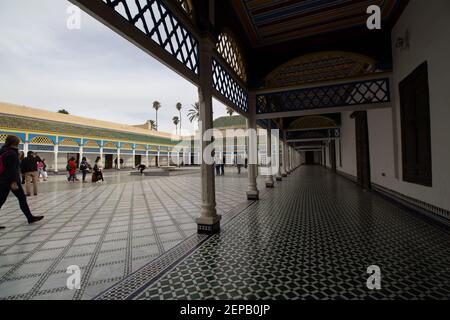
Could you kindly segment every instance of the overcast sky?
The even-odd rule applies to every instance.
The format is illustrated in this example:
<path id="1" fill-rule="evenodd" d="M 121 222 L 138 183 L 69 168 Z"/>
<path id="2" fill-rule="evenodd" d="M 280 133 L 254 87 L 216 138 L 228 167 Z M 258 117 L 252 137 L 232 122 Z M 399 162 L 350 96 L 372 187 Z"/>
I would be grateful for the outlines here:
<path id="1" fill-rule="evenodd" d="M 67 109 L 71 114 L 127 124 L 140 124 L 149 119 L 155 119 L 155 112 L 152 108 L 152 102 L 158 100 L 163 105 L 158 114 L 159 130 L 174 132 L 173 116 L 178 115 L 174 105 L 180 101 L 183 105 L 182 115 L 183 133 L 193 132 L 194 124 L 189 123 L 186 115 L 192 104 L 198 100 L 196 87 L 88 15 L 81 13 L 81 30 L 70 30 L 65 26 L 69 15 L 66 11 L 71 4 L 63 0 L 0 0 L 0 101 L 35 107 L 55 111 L 61 108 Z M 225 107 L 215 100 L 214 117 L 226 115 Z"/>

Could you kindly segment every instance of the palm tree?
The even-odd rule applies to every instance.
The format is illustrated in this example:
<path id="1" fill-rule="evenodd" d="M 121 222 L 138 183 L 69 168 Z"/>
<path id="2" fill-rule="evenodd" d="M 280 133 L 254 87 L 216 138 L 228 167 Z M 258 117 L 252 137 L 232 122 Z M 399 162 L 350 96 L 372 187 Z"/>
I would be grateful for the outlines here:
<path id="1" fill-rule="evenodd" d="M 229 116 L 232 116 L 235 111 L 230 107 L 226 107 L 226 111 Z"/>
<path id="2" fill-rule="evenodd" d="M 178 125 L 180 121 L 178 116 L 174 116 L 172 120 L 176 127 L 176 134 L 178 134 L 177 128 L 178 130 Z"/>
<path id="3" fill-rule="evenodd" d="M 155 120 L 149 120 L 149 122 L 151 130 L 156 130 L 156 124 Z"/>
<path id="4" fill-rule="evenodd" d="M 181 113 L 182 105 L 179 101 L 176 105 L 176 108 L 179 112 L 179 122 L 180 134 L 181 136 L 182 120 Z"/>
<path id="5" fill-rule="evenodd" d="M 198 120 L 200 115 L 199 114 L 199 103 L 197 102 L 191 106 L 193 107 L 193 108 L 189 110 L 187 115 L 188 115 L 189 120 L 191 123 L 195 120 L 199 121 Z"/>
<path id="6" fill-rule="evenodd" d="M 57 113 L 64 114 L 68 115 L 70 113 L 68 111 L 64 109 L 61 109 L 57 111 Z"/>
<path id="7" fill-rule="evenodd" d="M 158 111 L 161 107 L 161 103 L 157 101 L 154 101 L 153 103 L 153 107 L 156 111 L 156 130 L 158 130 Z"/>

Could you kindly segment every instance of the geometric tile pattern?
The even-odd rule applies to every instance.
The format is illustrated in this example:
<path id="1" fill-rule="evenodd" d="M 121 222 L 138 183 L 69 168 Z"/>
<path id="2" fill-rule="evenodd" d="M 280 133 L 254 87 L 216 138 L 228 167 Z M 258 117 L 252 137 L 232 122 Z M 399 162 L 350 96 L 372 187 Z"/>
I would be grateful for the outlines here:
<path id="1" fill-rule="evenodd" d="M 257 114 L 286 111 L 292 111 L 349 106 L 368 104 L 385 103 L 390 101 L 389 78 L 384 78 L 380 79 L 368 80 L 342 84 L 307 88 L 288 91 L 266 94 L 257 95 Z"/>
<path id="2" fill-rule="evenodd" d="M 162 255 L 197 233 L 195 219 L 199 212 L 201 195 L 200 178 L 197 174 L 167 177 L 131 177 L 128 172 L 106 176 L 106 183 L 98 185 L 86 184 L 67 184 L 64 176 L 50 177 L 49 182 L 40 184 L 42 191 L 37 198 L 31 196 L 28 200 L 33 213 L 45 215 L 45 219 L 38 224 L 28 225 L 18 207 L 16 199 L 10 198 L 0 211 L 0 224 L 8 227 L 0 232 L 0 299 L 91 299 Z M 247 185 L 246 175 L 237 176 L 226 172 L 225 176 L 216 178 L 217 211 L 226 220 L 227 214 L 242 203 L 248 203 L 244 195 Z M 77 265 L 81 268 L 82 282 L 81 290 L 70 291 L 66 287 L 66 268 L 71 265 Z M 262 187 L 263 180 L 259 179 L 258 184 Z"/>
<path id="3" fill-rule="evenodd" d="M 139 1 L 127 0 L 102 0 L 107 5 L 118 13 L 123 17 L 131 24 L 143 32 L 150 38 L 194 73 L 198 74 L 198 66 L 199 62 L 198 49 L 198 42 L 179 20 L 166 6 L 162 1 L 158 0 Z"/>
<path id="4" fill-rule="evenodd" d="M 243 113 L 247 113 L 249 109 L 248 104 L 248 96 L 246 90 L 242 87 L 239 84 L 221 65 L 217 60 L 213 58 L 212 62 L 213 80 L 213 86 L 215 90 L 230 101 L 236 108 L 240 109 Z"/>
<path id="5" fill-rule="evenodd" d="M 191 254 L 154 282 L 135 299 L 450 299 L 450 232 L 425 221 L 371 192 L 364 192 L 351 182 L 320 167 L 301 167 L 296 173 L 279 183 L 259 201 L 255 202 L 223 227 L 220 234 L 212 236 Z M 366 287 L 367 267 L 374 264 L 381 268 L 381 290 L 370 290 Z"/>

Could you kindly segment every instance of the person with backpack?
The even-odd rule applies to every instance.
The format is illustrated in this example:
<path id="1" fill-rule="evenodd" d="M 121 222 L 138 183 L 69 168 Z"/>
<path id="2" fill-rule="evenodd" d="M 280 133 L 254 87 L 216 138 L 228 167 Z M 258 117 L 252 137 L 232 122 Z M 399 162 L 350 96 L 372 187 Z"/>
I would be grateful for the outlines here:
<path id="1" fill-rule="evenodd" d="M 33 186 L 34 196 L 37 196 L 38 192 L 38 176 L 37 161 L 32 151 L 28 151 L 27 155 L 20 164 L 22 173 L 25 175 L 25 184 L 26 194 L 27 196 L 31 196 L 31 183 Z"/>
<path id="2" fill-rule="evenodd" d="M 19 153 L 18 149 L 20 142 L 19 138 L 10 134 L 6 139 L 4 145 L 0 150 L 0 210 L 11 191 L 17 198 L 21 209 L 27 219 L 29 224 L 42 220 L 44 216 L 33 216 L 27 203 L 27 199 L 21 184 L 20 169 Z M 0 229 L 4 229 L 4 226 L 0 226 Z"/>
<path id="3" fill-rule="evenodd" d="M 82 183 L 84 183 L 86 182 L 86 178 L 88 171 L 89 173 L 90 167 L 90 166 L 88 162 L 87 161 L 86 157 L 83 157 L 80 166 L 80 170 L 82 173 Z"/>
<path id="4" fill-rule="evenodd" d="M 70 182 L 74 182 L 77 180 L 76 175 L 77 165 L 74 157 L 71 157 L 69 160 L 66 168 L 69 173 L 68 181 Z"/>

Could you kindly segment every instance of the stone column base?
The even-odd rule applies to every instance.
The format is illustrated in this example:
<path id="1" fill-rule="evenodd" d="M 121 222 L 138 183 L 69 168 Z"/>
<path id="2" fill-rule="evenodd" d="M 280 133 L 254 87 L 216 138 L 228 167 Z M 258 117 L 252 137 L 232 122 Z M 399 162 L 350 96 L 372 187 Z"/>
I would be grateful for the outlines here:
<path id="1" fill-rule="evenodd" d="M 219 233 L 220 231 L 220 224 L 221 216 L 219 215 L 214 216 L 216 217 L 200 217 L 196 219 L 197 225 L 198 226 L 197 231 L 198 234 L 212 234 Z"/>
<path id="2" fill-rule="evenodd" d="M 274 186 L 274 182 L 273 181 L 271 182 L 265 182 L 266 188 L 273 188 Z"/>
<path id="3" fill-rule="evenodd" d="M 247 196 L 247 199 L 250 200 L 259 200 L 259 191 L 257 190 L 255 191 L 248 191 L 246 192 Z"/>

